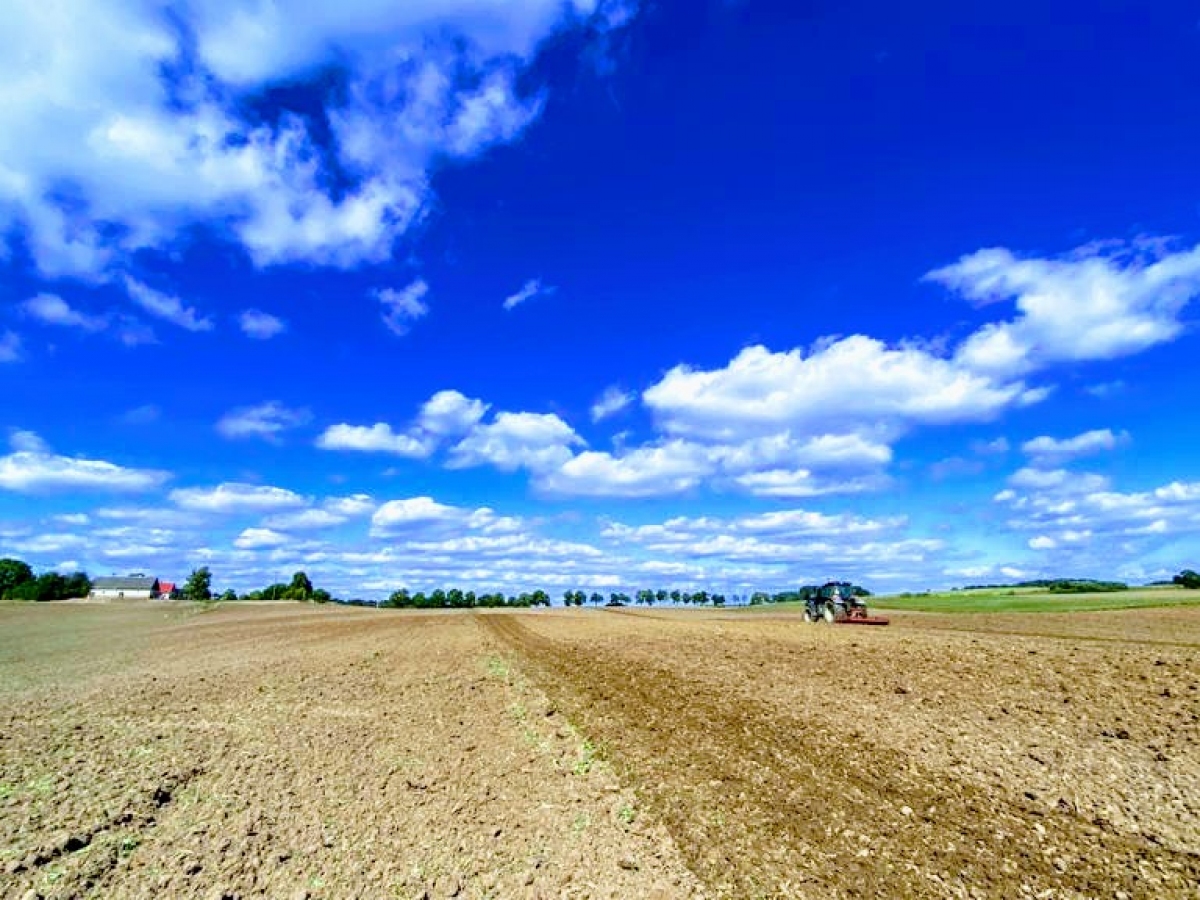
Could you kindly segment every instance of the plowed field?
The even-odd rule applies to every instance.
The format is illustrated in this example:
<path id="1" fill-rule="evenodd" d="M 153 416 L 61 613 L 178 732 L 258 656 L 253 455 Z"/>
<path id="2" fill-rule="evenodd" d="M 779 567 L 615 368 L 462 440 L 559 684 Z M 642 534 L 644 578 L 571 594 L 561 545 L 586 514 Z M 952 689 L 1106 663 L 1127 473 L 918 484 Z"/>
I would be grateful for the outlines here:
<path id="1" fill-rule="evenodd" d="M 809 626 L 790 614 L 604 611 L 424 614 L 280 606 L 218 607 L 82 606 L 0 607 L 0 897 L 729 897 L 1200 897 L 1200 609 L 1019 616 L 898 615 L 889 629 Z"/>

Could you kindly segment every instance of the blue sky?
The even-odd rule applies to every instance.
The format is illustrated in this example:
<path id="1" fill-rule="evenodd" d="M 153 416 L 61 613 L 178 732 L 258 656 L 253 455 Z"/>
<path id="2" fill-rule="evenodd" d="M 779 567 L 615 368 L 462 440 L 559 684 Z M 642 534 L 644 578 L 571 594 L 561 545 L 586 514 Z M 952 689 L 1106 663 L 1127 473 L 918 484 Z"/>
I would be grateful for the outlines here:
<path id="1" fill-rule="evenodd" d="M 1200 92 L 1200 24 L 1188 3 L 841 4 L 658 0 L 346 0 L 333 6 L 253 0 L 196 0 L 183 4 L 115 2 L 5 3 L 0 53 L 0 429 L 0 551 L 44 568 L 153 572 L 171 580 L 208 564 L 217 587 L 253 588 L 302 570 L 341 596 L 378 596 L 400 586 L 520 590 L 688 588 L 737 593 L 848 577 L 882 591 L 1056 575 L 1154 580 L 1199 562 L 1200 490 L 1196 313 L 1200 282 Z"/>

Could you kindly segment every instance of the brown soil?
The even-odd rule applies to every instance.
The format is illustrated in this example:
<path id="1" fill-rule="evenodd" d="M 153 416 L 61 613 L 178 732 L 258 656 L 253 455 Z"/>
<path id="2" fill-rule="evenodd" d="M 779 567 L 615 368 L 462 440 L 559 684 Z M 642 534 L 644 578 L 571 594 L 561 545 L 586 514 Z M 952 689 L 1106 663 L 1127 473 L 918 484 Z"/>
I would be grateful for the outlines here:
<path id="1" fill-rule="evenodd" d="M 339 609 L 224 608 L 198 615 L 177 608 L 0 608 L 0 897 L 407 898 L 668 897 L 702 895 L 664 830 L 650 820 L 566 720 L 518 670 L 474 618 L 460 615 L 399 615 Z"/>
<path id="2" fill-rule="evenodd" d="M 889 629 L 804 625 L 795 615 L 601 612 L 416 614 L 330 609 L 224 607 L 204 614 L 172 607 L 1 607 L 0 612 L 0 895 L 19 897 L 879 897 L 1200 898 L 1200 609 L 1056 616 L 898 616 Z"/>

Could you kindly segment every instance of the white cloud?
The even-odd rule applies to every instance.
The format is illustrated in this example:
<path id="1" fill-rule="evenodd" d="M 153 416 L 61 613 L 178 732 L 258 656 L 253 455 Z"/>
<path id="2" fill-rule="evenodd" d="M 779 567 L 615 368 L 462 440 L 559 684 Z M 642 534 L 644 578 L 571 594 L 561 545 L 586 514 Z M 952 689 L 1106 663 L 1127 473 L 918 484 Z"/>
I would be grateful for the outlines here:
<path id="1" fill-rule="evenodd" d="M 181 300 L 177 297 L 157 291 L 129 276 L 125 276 L 124 284 L 131 299 L 139 306 L 152 315 L 192 332 L 212 331 L 213 325 L 212 320 L 200 317 L 194 308 L 184 306 Z"/>
<path id="2" fill-rule="evenodd" d="M 417 422 L 420 429 L 433 435 L 446 436 L 460 435 L 470 431 L 482 418 L 489 407 L 481 400 L 470 398 L 455 390 L 444 390 L 436 393 L 422 406 Z"/>
<path id="3" fill-rule="evenodd" d="M 860 435 L 821 435 L 798 440 L 787 431 L 739 442 L 720 443 L 673 439 L 650 443 L 616 453 L 589 451 L 573 456 L 555 469 L 540 473 L 536 485 L 545 491 L 569 495 L 628 497 L 669 495 L 684 492 L 710 482 L 717 487 L 735 487 L 756 495 L 793 498 L 876 489 L 884 483 L 877 469 L 891 461 L 891 448 Z"/>
<path id="4" fill-rule="evenodd" d="M 62 514 L 51 517 L 55 522 L 67 525 L 80 526 L 89 524 L 91 520 L 90 516 L 85 513 L 74 513 L 70 514 Z"/>
<path id="5" fill-rule="evenodd" d="M 44 454 L 50 452 L 49 445 L 38 435 L 32 431 L 17 429 L 11 432 L 9 439 L 10 446 L 13 451 Z"/>
<path id="6" fill-rule="evenodd" d="M 417 280 L 401 290 L 385 289 L 376 292 L 375 297 L 383 307 L 382 320 L 393 333 L 399 336 L 405 336 L 411 328 L 412 323 L 428 313 L 428 305 L 422 300 L 428 294 L 428 285 L 422 280 Z"/>
<path id="7" fill-rule="evenodd" d="M 22 357 L 21 350 L 21 341 L 19 336 L 15 333 L 11 331 L 5 331 L 0 336 L 0 363 L 10 363 L 19 361 Z"/>
<path id="8" fill-rule="evenodd" d="M 456 437 L 472 431 L 489 408 L 482 400 L 469 398 L 455 390 L 443 390 L 434 394 L 422 406 L 411 426 L 404 432 L 395 431 L 388 423 L 379 422 L 371 426 L 363 426 L 340 423 L 329 427 L 317 440 L 317 446 L 323 449 L 389 453 L 412 458 L 424 458 L 430 456 L 444 439 Z"/>
<path id="9" fill-rule="evenodd" d="M 310 508 L 291 513 L 287 513 L 271 516 L 264 520 L 263 525 L 273 529 L 296 530 L 306 530 L 333 527 L 343 524 L 347 521 L 347 517 L 326 509 Z"/>
<path id="10" fill-rule="evenodd" d="M 1022 444 L 1022 451 L 1033 460 L 1036 465 L 1042 466 L 1058 464 L 1083 456 L 1114 449 L 1128 441 L 1129 437 L 1125 432 L 1115 433 L 1108 428 L 1089 431 L 1068 439 L 1057 439 L 1047 436 L 1040 436 Z"/>
<path id="11" fill-rule="evenodd" d="M 634 395 L 616 386 L 609 386 L 592 406 L 590 411 L 593 422 L 598 422 L 614 415 L 627 408 L 634 399 Z"/>
<path id="12" fill-rule="evenodd" d="M 283 320 L 271 314 L 255 309 L 247 309 L 240 313 L 238 318 L 239 328 L 249 337 L 259 340 L 267 340 L 285 331 L 287 326 Z"/>
<path id="13" fill-rule="evenodd" d="M 1200 248 L 1164 253 L 1160 244 L 1145 242 L 1104 247 L 1086 247 L 1063 259 L 1020 259 L 1004 248 L 984 249 L 963 257 L 956 263 L 929 273 L 926 277 L 983 304 L 1014 299 L 1018 313 L 1015 319 L 985 325 L 958 348 L 955 361 L 975 371 L 1011 378 L 1054 362 L 1110 359 L 1129 355 L 1176 338 L 1183 328 L 1178 315 L 1200 292 Z"/>
<path id="14" fill-rule="evenodd" d="M 643 393 L 643 400 L 666 432 L 716 440 L 740 439 L 789 429 L 798 434 L 888 426 L 895 429 L 908 424 L 983 420 L 1026 400 L 1027 388 L 1021 383 L 999 383 L 914 347 L 891 348 L 862 334 L 823 343 L 806 357 L 800 348 L 778 354 L 758 345 L 744 349 L 724 368 L 706 371 L 678 365 Z"/>
<path id="15" fill-rule="evenodd" d="M 540 279 L 531 279 L 524 284 L 519 291 L 507 297 L 503 302 L 503 307 L 506 311 L 510 311 L 516 307 L 539 295 L 545 295 L 555 292 L 553 287 L 544 287 Z"/>
<path id="16" fill-rule="evenodd" d="M 332 6 L 297 2 L 258 3 L 251 0 L 201 0 L 163 12 L 159 5 L 120 0 L 102 5 L 71 1 L 23 7 L 7 16 L 0 40 L 0 84 L 5 85 L 0 114 L 0 232 L 16 222 L 40 270 L 47 275 L 93 276 L 112 270 L 136 248 L 167 246 L 196 222 L 212 222 L 236 238 L 260 266 L 295 261 L 346 266 L 387 259 L 396 238 L 421 216 L 428 200 L 429 171 L 441 157 L 470 157 L 497 142 L 512 141 L 542 109 L 541 97 L 523 97 L 515 86 L 537 45 L 560 28 L 581 26 L 590 15 L 602 29 L 624 20 L 592 2 L 476 0 L 400 3 L 354 0 Z M 285 109 L 275 123 L 262 122 L 242 100 L 275 84 L 300 82 L 334 62 L 346 69 L 347 87 L 321 111 L 333 127 L 333 142 L 320 150 L 305 121 Z"/>
<path id="17" fill-rule="evenodd" d="M 568 459 L 558 467 L 541 475 L 536 484 L 548 492 L 580 496 L 641 497 L 678 493 L 692 489 L 713 471 L 714 463 L 703 446 L 676 440 L 655 446 L 645 445 L 618 456 L 605 452 L 585 451 Z"/>
<path id="18" fill-rule="evenodd" d="M 255 549 L 280 546 L 288 543 L 293 539 L 289 536 L 267 528 L 245 528 L 233 542 L 234 546 L 243 549 Z"/>
<path id="19" fill-rule="evenodd" d="M 863 564 L 925 564 L 944 548 L 943 541 L 906 536 L 907 521 L 902 517 L 872 519 L 846 514 L 827 514 L 798 508 L 729 518 L 711 517 L 678 517 L 656 524 L 633 526 L 612 522 L 604 529 L 603 536 L 616 544 L 640 547 L 644 551 L 686 561 L 716 560 L 772 566 L 775 581 L 784 570 L 793 572 L 797 582 L 826 580 L 827 574 L 850 575 L 861 581 Z"/>
<path id="20" fill-rule="evenodd" d="M 278 487 L 237 483 L 223 483 L 211 488 L 185 488 L 173 490 L 169 495 L 171 502 L 184 509 L 218 513 L 265 512 L 307 506 L 309 501 L 292 491 Z"/>
<path id="21" fill-rule="evenodd" d="M 454 530 L 462 529 L 496 534 L 516 531 L 521 525 L 516 519 L 497 516 L 491 508 L 481 507 L 473 510 L 439 503 L 427 495 L 386 502 L 374 512 L 371 522 L 371 531 L 374 536 L 392 536 L 403 533 L 412 537 L 424 539 L 449 529 Z"/>
<path id="22" fill-rule="evenodd" d="M 810 469 L 770 469 L 746 473 L 737 477 L 736 484 L 756 496 L 786 499 L 799 499 L 834 494 L 849 494 L 875 491 L 885 487 L 889 480 L 881 474 L 871 474 L 843 479 L 823 477 Z"/>
<path id="23" fill-rule="evenodd" d="M 522 467 L 538 472 L 559 465 L 570 459 L 573 446 L 584 444 L 582 440 L 568 424 L 556 415 L 524 412 L 500 412 L 491 423 L 478 425 L 451 450 L 450 466 L 459 467 L 490 464 L 506 471 Z"/>
<path id="24" fill-rule="evenodd" d="M 315 442 L 320 449 L 387 453 L 410 458 L 425 458 L 433 452 L 434 446 L 429 440 L 421 436 L 393 432 L 390 425 L 381 422 L 370 426 L 358 426 L 341 423 L 330 426 Z"/>
<path id="25" fill-rule="evenodd" d="M 216 424 L 216 430 L 223 436 L 230 439 L 258 438 L 273 442 L 278 440 L 280 434 L 285 431 L 306 424 L 312 415 L 305 409 L 290 409 L 277 402 L 267 402 L 251 407 L 237 408 L 226 413 Z"/>
<path id="26" fill-rule="evenodd" d="M 351 496 L 327 498 L 323 504 L 324 508 L 340 516 L 348 517 L 365 515 L 374 511 L 378 505 L 370 495 L 360 493 Z"/>
<path id="27" fill-rule="evenodd" d="M 150 490 L 158 487 L 170 477 L 169 473 L 157 470 L 128 468 L 107 461 L 55 455 L 38 436 L 30 432 L 17 431 L 11 437 L 12 452 L 0 458 L 0 488 L 20 492 L 35 492 L 61 490 L 93 490 L 119 492 L 129 492 Z"/>
<path id="28" fill-rule="evenodd" d="M 100 331 L 106 328 L 108 322 L 104 317 L 88 315 L 72 308 L 57 294 L 41 293 L 25 301 L 22 307 L 27 314 L 45 323 L 77 328 L 87 331 Z"/>
<path id="29" fill-rule="evenodd" d="M 1007 527 L 1017 535 L 1027 535 L 1026 545 L 1041 555 L 1039 565 L 1048 573 L 1071 571 L 1110 577 L 1119 567 L 1158 559 L 1167 567 L 1186 564 L 1178 552 L 1193 543 L 1200 530 L 1200 482 L 1174 482 L 1141 491 L 1114 491 L 1109 479 L 1094 473 L 1024 468 L 1009 477 L 1010 488 L 997 494 L 994 501 L 1008 511 Z"/>

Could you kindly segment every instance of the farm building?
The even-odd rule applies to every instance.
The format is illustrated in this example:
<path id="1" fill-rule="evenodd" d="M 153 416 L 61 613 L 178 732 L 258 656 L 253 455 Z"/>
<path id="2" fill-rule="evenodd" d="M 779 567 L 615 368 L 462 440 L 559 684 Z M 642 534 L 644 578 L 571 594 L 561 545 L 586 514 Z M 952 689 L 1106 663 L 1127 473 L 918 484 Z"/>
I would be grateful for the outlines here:
<path id="1" fill-rule="evenodd" d="M 160 598 L 161 588 L 159 579 L 142 575 L 132 575 L 121 577 L 97 577 L 93 581 L 89 599 L 99 600 L 136 599 L 150 600 Z"/>

